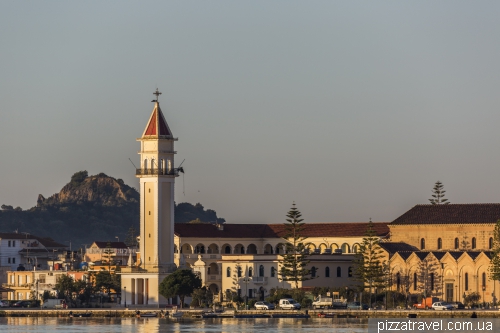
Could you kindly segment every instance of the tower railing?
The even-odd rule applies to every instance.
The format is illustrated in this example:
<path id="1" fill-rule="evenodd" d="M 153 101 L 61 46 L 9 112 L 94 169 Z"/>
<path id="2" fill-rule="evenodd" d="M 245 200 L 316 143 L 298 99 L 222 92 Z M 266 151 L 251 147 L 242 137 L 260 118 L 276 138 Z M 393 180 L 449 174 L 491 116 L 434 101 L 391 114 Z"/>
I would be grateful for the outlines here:
<path id="1" fill-rule="evenodd" d="M 166 170 L 160 169 L 136 169 L 136 175 L 165 175 L 178 176 L 179 173 L 177 169 Z"/>

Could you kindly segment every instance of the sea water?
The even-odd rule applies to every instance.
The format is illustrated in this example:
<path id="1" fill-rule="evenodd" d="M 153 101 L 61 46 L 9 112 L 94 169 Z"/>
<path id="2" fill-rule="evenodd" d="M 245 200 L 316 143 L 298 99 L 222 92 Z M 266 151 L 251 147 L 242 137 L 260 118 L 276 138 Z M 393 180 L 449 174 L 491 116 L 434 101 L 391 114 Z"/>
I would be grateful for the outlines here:
<path id="1" fill-rule="evenodd" d="M 322 318 L 299 319 L 285 318 L 268 318 L 244 319 L 224 318 L 189 320 L 184 319 L 180 320 L 170 319 L 148 318 L 59 318 L 25 317 L 9 317 L 0 319 L 0 332 L 34 332 L 41 333 L 64 332 L 72 333 L 81 332 L 111 333 L 118 332 L 142 332 L 146 333 L 165 332 L 179 333 L 192 332 L 236 333 L 243 332 L 248 333 L 252 332 L 259 333 L 279 332 L 294 333 L 320 333 L 331 331 L 343 333 L 368 333 L 368 319 Z"/>

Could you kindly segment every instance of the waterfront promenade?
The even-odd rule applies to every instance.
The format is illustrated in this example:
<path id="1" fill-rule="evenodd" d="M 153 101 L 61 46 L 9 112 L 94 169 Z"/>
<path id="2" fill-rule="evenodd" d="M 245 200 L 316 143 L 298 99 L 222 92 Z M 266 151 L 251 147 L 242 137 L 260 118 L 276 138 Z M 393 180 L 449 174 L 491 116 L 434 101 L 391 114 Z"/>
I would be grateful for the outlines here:
<path id="1" fill-rule="evenodd" d="M 498 309 L 492 310 L 476 310 L 470 310 L 437 311 L 431 310 L 312 310 L 290 311 L 275 310 L 269 311 L 243 310 L 227 310 L 219 314 L 219 318 L 233 318 L 234 315 L 251 315 L 264 314 L 269 315 L 278 314 L 283 315 L 308 314 L 313 318 L 319 318 L 320 313 L 329 314 L 333 318 L 407 318 L 413 315 L 417 318 L 470 318 L 473 311 L 476 312 L 479 318 L 500 318 L 500 312 Z M 160 309 L 156 308 L 130 308 L 126 309 L 122 308 L 86 309 L 67 309 L 63 310 L 43 309 L 21 309 L 3 308 L 0 312 L 0 317 L 49 317 L 62 318 L 70 316 L 70 312 L 75 316 L 91 312 L 93 317 L 110 318 L 135 318 L 137 309 L 142 313 L 156 313 L 160 314 Z M 180 311 L 184 312 L 182 319 L 192 319 L 201 318 L 203 313 L 210 309 L 186 309 Z"/>

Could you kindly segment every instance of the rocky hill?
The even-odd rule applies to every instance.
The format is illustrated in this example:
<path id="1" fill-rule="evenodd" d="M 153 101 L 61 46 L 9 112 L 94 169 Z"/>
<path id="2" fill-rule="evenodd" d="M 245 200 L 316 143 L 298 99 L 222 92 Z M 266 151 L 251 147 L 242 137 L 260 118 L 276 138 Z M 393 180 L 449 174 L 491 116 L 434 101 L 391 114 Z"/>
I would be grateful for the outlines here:
<path id="1" fill-rule="evenodd" d="M 37 207 L 43 207 L 53 205 L 66 205 L 75 204 L 79 205 L 90 204 L 97 206 L 107 206 L 111 207 L 116 206 L 120 207 L 130 204 L 135 204 L 139 202 L 139 193 L 134 189 L 124 183 L 123 180 L 109 177 L 103 173 L 93 176 L 88 176 L 87 171 L 81 171 L 74 174 L 71 179 L 71 182 L 64 186 L 61 191 L 46 199 L 40 194 L 37 201 Z"/>
<path id="2" fill-rule="evenodd" d="M 125 184 L 122 180 L 110 177 L 102 173 L 89 177 L 87 171 L 80 171 L 73 175 L 70 182 L 63 187 L 60 192 L 46 198 L 40 194 L 35 207 L 24 211 L 5 204 L 1 206 L 0 217 L 0 232 L 27 232 L 42 237 L 49 237 L 61 243 L 72 241 L 72 249 L 78 249 L 84 244 L 90 244 L 95 241 L 116 241 L 116 236 L 122 241 L 131 241 L 138 235 L 139 225 L 139 205 L 140 195 L 135 189 Z M 176 206 L 175 215 L 176 222 L 207 222 L 216 221 L 223 224 L 224 219 L 220 219 L 212 209 L 205 210 L 201 204 L 182 203 Z"/>

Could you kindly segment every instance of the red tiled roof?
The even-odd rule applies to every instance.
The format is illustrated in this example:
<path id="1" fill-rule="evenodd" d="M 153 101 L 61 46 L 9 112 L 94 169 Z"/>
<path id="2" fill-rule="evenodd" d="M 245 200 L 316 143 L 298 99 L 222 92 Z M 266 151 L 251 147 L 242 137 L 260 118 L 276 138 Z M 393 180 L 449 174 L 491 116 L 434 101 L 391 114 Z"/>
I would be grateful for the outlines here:
<path id="1" fill-rule="evenodd" d="M 123 248 L 123 249 L 127 248 L 127 245 L 123 242 L 110 242 L 95 241 L 94 244 L 95 244 L 100 248 L 105 248 L 108 246 L 108 242 L 109 243 L 111 248 Z"/>
<path id="2" fill-rule="evenodd" d="M 284 224 L 223 224 L 223 230 L 219 230 L 215 224 L 200 224 L 176 223 L 174 227 L 176 235 L 182 237 L 205 238 L 282 238 L 286 232 Z M 301 234 L 306 237 L 363 237 L 368 226 L 366 221 L 361 223 L 305 223 L 303 232 Z M 373 223 L 374 229 L 377 235 L 382 237 L 387 235 L 389 230 L 386 222 Z"/>
<path id="3" fill-rule="evenodd" d="M 399 225 L 434 224 L 463 224 L 486 223 L 496 223 L 500 218 L 500 204 L 463 204 L 435 205 L 427 204 L 425 205 L 417 205 L 393 221 L 390 225 Z"/>
<path id="4" fill-rule="evenodd" d="M 156 102 L 155 107 L 150 118 L 147 126 L 143 136 L 170 136 L 171 132 L 161 110 L 158 102 Z"/>

